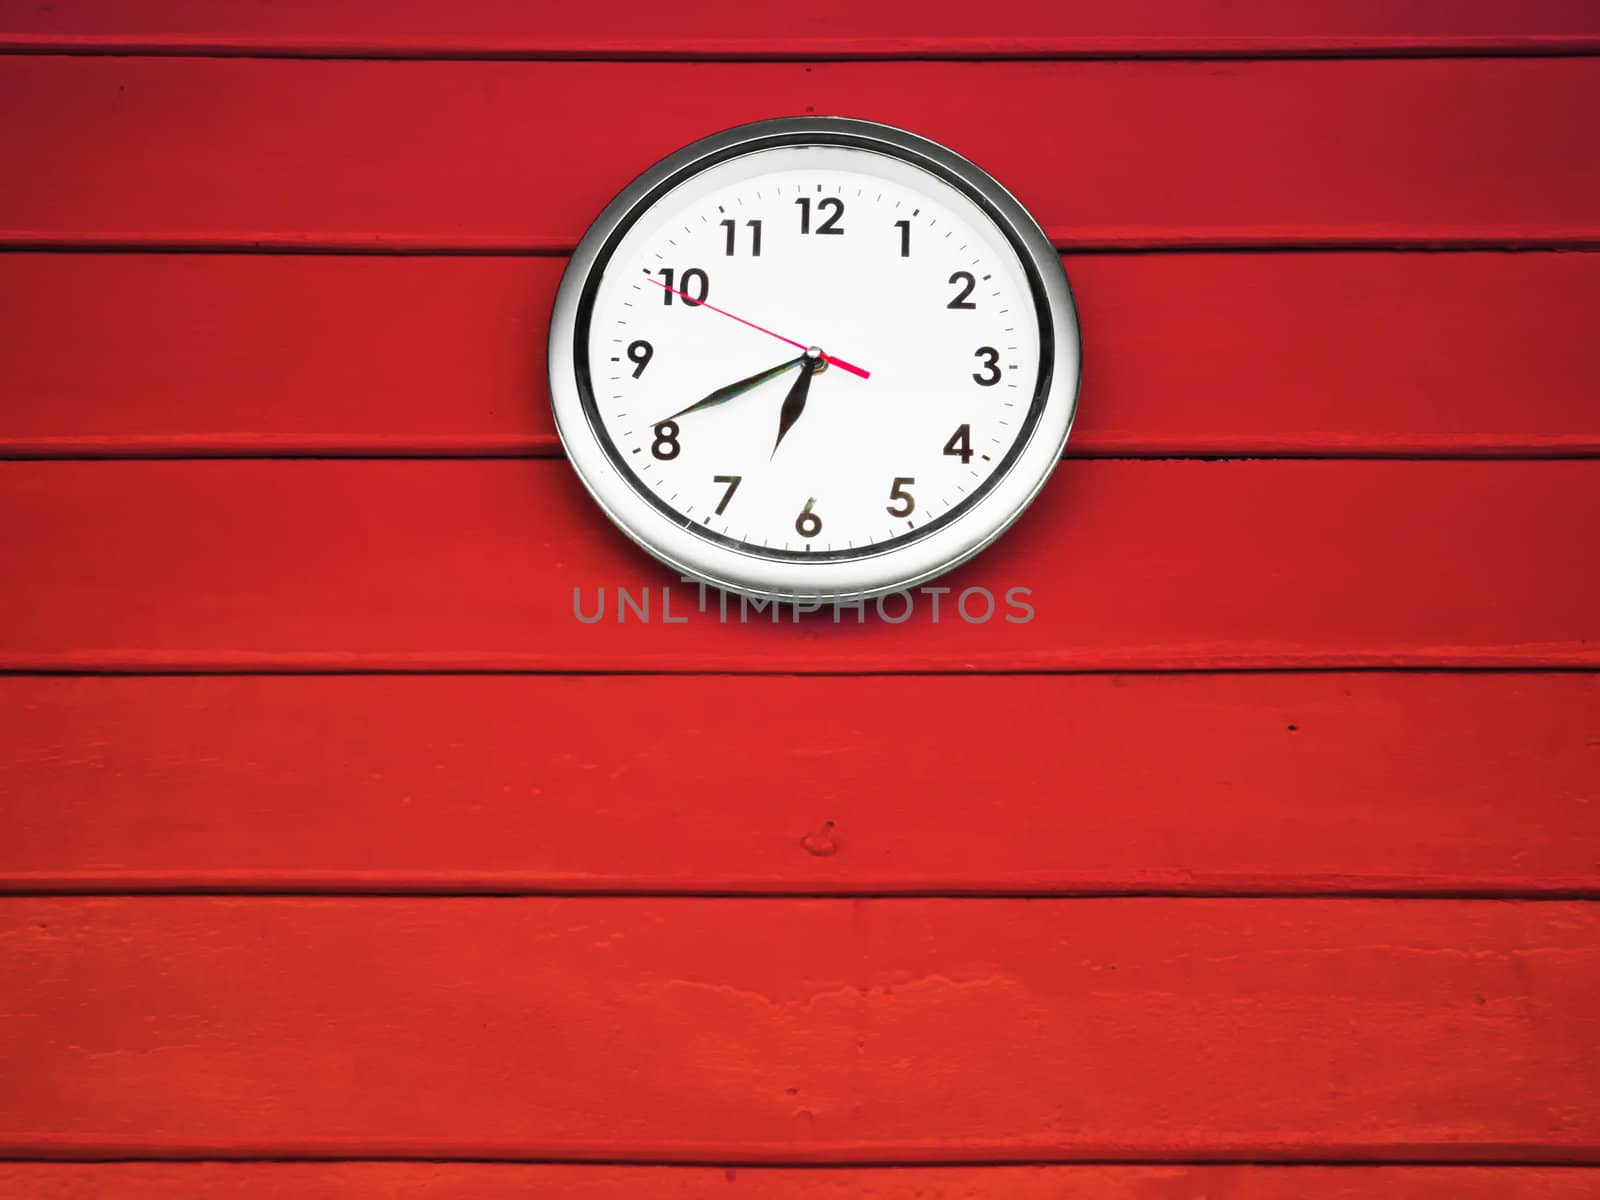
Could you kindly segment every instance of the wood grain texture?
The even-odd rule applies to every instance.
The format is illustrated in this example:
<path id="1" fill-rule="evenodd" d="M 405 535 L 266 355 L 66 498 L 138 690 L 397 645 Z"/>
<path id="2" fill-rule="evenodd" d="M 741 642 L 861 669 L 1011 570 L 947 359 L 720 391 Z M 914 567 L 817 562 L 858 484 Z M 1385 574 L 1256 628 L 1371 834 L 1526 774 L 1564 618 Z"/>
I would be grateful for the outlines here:
<path id="1" fill-rule="evenodd" d="M 1286 5 L 1259 0 L 1245 2 L 1152 0 L 1121 4 L 1015 2 L 985 13 L 981 24 L 960 0 L 874 0 L 870 3 L 819 0 L 795 11 L 712 0 L 683 8 L 636 2 L 591 7 L 490 0 L 438 5 L 351 0 L 254 4 L 175 0 L 130 5 L 124 0 L 90 0 L 69 6 L 12 4 L 0 20 L 0 49 L 215 54 L 705 57 L 888 56 L 928 57 L 1103 56 L 1551 52 L 1600 47 L 1600 21 L 1582 0 L 1473 0 L 1442 6 L 1359 0 L 1336 5 Z"/>
<path id="2" fill-rule="evenodd" d="M 520 249 L 568 249 L 609 199 L 645 166 L 690 140 L 749 119 L 816 112 L 868 117 L 909 128 L 972 155 L 1029 206 L 1058 245 L 1078 247 L 1353 245 L 1600 245 L 1600 161 L 1591 132 L 1600 122 L 1600 58 L 1415 59 L 1216 63 L 532 63 L 335 61 L 17 56 L 0 59 L 0 109 L 25 115 L 0 127 L 0 171 L 29 185 L 0 190 L 0 244 L 18 245 Z M 552 97 L 560 97 L 562 119 L 548 120 Z"/>
<path id="3" fill-rule="evenodd" d="M 483 1163 L 122 1163 L 0 1163 L 0 1190 L 34 1200 L 168 1200 L 201 1195 L 211 1200 L 342 1200 L 380 1196 L 392 1200 L 520 1200 L 543 1196 L 556 1200 L 729 1200 L 1031 1200 L 1215 1200 L 1369 1200 L 1374 1196 L 1403 1200 L 1587 1200 L 1600 1196 L 1600 1171 L 1578 1167 L 1049 1166 L 845 1168 L 657 1167 Z"/>
<path id="4" fill-rule="evenodd" d="M 543 365 L 549 310 L 564 263 L 547 258 L 282 255 L 0 254 L 0 379 L 0 453 L 15 455 L 257 454 L 557 454 Z M 1325 254 L 1076 256 L 1066 262 L 1091 351 L 1069 454 L 1398 455 L 1594 454 L 1600 451 L 1600 362 L 1592 352 L 1591 314 L 1600 310 L 1600 253 Z M 94 353 L 83 353 L 85 332 L 93 330 Z"/>
<path id="5" fill-rule="evenodd" d="M 325 891 L 855 892 L 1600 895 L 1600 678 L 1573 674 L 1361 674 L 859 678 L 376 676 L 310 677 L 14 677 L 0 681 L 0 881 L 3 889 L 239 889 Z"/>
<path id="6" fill-rule="evenodd" d="M 877 610 L 745 610 L 675 580 L 613 529 L 563 461 L 222 461 L 13 462 L 0 471 L 0 514 L 11 570 L 29 585 L 0 591 L 0 665 L 15 669 L 274 669 L 863 671 L 1600 665 L 1600 586 L 1591 549 L 1600 539 L 1600 462 L 1090 461 L 1066 463 L 1014 529 L 984 555 L 940 582 L 955 592 L 887 598 Z M 650 587 L 650 622 L 620 603 L 619 588 L 638 606 Z"/>
<path id="7" fill-rule="evenodd" d="M 1600 1112 L 1596 1111 L 1600 908 L 1567 902 L 1292 900 L 789 900 L 150 898 L 14 898 L 0 905 L 10 1018 L 0 1028 L 0 1154 L 34 1157 L 463 1157 L 721 1162 L 1142 1160 L 1595 1161 L 1600 1158 Z"/>

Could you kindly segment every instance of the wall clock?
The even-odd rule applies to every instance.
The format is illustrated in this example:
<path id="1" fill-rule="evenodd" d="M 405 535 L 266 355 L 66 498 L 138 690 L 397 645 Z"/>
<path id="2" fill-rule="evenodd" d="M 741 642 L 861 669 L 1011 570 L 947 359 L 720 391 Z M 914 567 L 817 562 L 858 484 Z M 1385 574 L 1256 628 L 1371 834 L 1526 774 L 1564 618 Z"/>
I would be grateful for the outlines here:
<path id="1" fill-rule="evenodd" d="M 1028 212 L 981 168 L 929 140 L 882 124 L 806 116 L 744 125 L 696 142 L 645 171 L 604 210 L 578 246 L 561 283 L 551 323 L 549 370 L 556 424 L 572 464 L 605 513 L 643 548 L 688 577 L 747 595 L 796 600 L 854 600 L 915 586 L 971 557 L 998 537 L 1028 505 L 1060 458 L 1076 405 L 1081 350 L 1075 308 L 1059 257 Z"/>

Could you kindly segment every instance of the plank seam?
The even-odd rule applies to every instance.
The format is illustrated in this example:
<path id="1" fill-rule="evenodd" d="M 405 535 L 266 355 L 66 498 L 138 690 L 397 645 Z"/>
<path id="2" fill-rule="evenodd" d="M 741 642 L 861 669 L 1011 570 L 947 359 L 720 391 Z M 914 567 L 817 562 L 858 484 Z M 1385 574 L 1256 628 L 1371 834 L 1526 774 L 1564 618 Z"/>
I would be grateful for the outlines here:
<path id="1" fill-rule="evenodd" d="M 70 237 L 3 230 L 0 234 L 0 253 L 287 255 L 371 257 L 569 257 L 576 245 L 567 241 L 502 242 L 491 240 L 361 240 L 351 237 L 301 237 L 291 234 L 217 236 L 201 238 L 86 233 Z M 1496 237 L 1465 235 L 1387 238 L 1374 235 L 1322 236 L 1263 235 L 1258 238 L 1217 238 L 1194 236 L 1070 240 L 1052 239 L 1054 249 L 1068 255 L 1364 253 L 1506 253 L 1579 252 L 1600 250 L 1600 232 L 1544 237 Z"/>
<path id="2" fill-rule="evenodd" d="M 1179 667 L 1139 666 L 1118 667 L 954 669 L 943 667 L 857 670 L 829 669 L 711 670 L 692 668 L 495 668 L 452 666 L 410 666 L 404 667 L 271 664 L 234 667 L 90 665 L 62 666 L 0 665 L 0 678 L 134 677 L 139 678 L 220 678 L 278 676 L 336 678 L 370 676 L 431 677 L 688 677 L 739 680 L 764 677 L 782 678 L 1071 677 L 1148 675 L 1155 676 L 1272 676 L 1317 674 L 1554 675 L 1600 675 L 1600 662 L 1533 664 L 1398 664 L 1376 665 L 1324 664 L 1320 665 Z"/>
<path id="3" fill-rule="evenodd" d="M 0 463 L 83 462 L 333 462 L 544 461 L 565 459 L 558 444 L 461 449 L 448 447 L 395 449 L 376 447 L 221 449 L 146 448 L 135 445 L 125 449 L 89 448 L 78 450 L 54 445 L 33 449 L 6 446 L 0 434 Z M 1520 446 L 1437 449 L 1327 448 L 1257 452 L 1251 450 L 1184 452 L 1162 447 L 1141 453 L 1124 450 L 1068 449 L 1062 460 L 1110 462 L 1194 462 L 1217 463 L 1270 462 L 1511 462 L 1542 463 L 1592 460 L 1600 456 L 1599 442 L 1589 447 L 1544 450 Z"/>
<path id="4" fill-rule="evenodd" d="M 1600 883 L 1542 889 L 1447 888 L 1402 890 L 1389 887 L 1362 889 L 1346 885 L 1336 890 L 1299 889 L 1137 888 L 1126 889 L 954 888 L 858 889 L 830 891 L 807 889 L 535 888 L 447 887 L 409 886 L 344 888 L 322 883 L 301 888 L 210 885 L 157 887 L 13 886 L 0 876 L 0 905 L 8 900 L 97 898 L 176 899 L 216 898 L 370 900 L 425 899 L 571 899 L 631 901 L 640 899 L 758 901 L 920 901 L 924 900 L 1072 902 L 1110 900 L 1171 900 L 1365 902 L 1377 900 L 1397 902 L 1464 902 L 1476 904 L 1532 904 L 1600 901 Z"/>
<path id="5" fill-rule="evenodd" d="M 88 43 L 0 36 L 0 57 L 157 58 L 216 60 L 386 62 L 474 62 L 648 64 L 847 62 L 864 64 L 1001 62 L 1011 64 L 1074 62 L 1230 62 L 1420 60 L 1450 59 L 1517 60 L 1532 58 L 1587 58 L 1600 56 L 1600 36 L 1579 35 L 1521 42 L 1501 39 L 1447 42 L 1406 40 L 1363 46 L 1337 44 L 1275 47 L 1219 45 L 1207 48 L 1008 50 L 985 45 L 929 53 L 921 49 L 880 48 L 861 52 L 812 48 L 794 51 L 636 51 L 536 48 L 523 50 L 491 47 L 348 48 L 335 45 L 281 46 L 253 43 L 104 40 Z"/>
<path id="6" fill-rule="evenodd" d="M 1452 1168 L 1467 1167 L 1510 1169 L 1553 1168 L 1585 1173 L 1600 1168 L 1600 1152 L 1586 1145 L 1560 1148 L 1571 1157 L 1471 1156 L 1471 1144 L 1462 1145 L 1462 1156 L 1373 1156 L 1368 1147 L 1360 1157 L 1273 1157 L 1228 1155 L 1041 1157 L 1014 1158 L 878 1159 L 687 1158 L 566 1156 L 430 1155 L 335 1153 L 230 1153 L 214 1151 L 190 1154 L 175 1151 L 135 1155 L 119 1152 L 97 1153 L 91 1150 L 69 1155 L 0 1150 L 0 1163 L 134 1165 L 143 1164 L 394 1163 L 399 1164 L 635 1167 L 698 1169 L 735 1167 L 739 1169 L 838 1172 L 865 1170 L 933 1171 L 965 1168 L 1094 1167 L 1159 1166 L 1188 1167 L 1224 1166 L 1272 1168 L 1385 1167 Z"/>

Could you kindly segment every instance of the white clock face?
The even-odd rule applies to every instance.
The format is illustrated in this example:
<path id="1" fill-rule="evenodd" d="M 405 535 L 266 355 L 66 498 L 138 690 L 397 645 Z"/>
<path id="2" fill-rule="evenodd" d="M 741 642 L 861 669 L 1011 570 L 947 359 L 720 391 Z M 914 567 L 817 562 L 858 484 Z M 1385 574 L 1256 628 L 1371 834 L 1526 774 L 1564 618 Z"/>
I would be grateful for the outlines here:
<path id="1" fill-rule="evenodd" d="M 1025 504 L 1060 450 L 1072 402 L 1051 418 L 1052 384 L 1066 365 L 1076 394 L 1076 323 L 1064 365 L 1050 285 L 1061 270 L 1052 251 L 1041 274 L 1036 253 L 979 186 L 870 139 L 813 135 L 754 140 L 635 188 L 626 210 L 591 230 L 582 279 L 567 278 L 552 331 L 552 379 L 561 431 L 581 475 L 620 524 L 659 556 L 703 579 L 758 594 L 817 597 L 869 594 L 929 576 L 986 544 Z M 569 436 L 577 415 L 564 413 L 558 337 L 571 337 L 572 407 L 581 408 L 582 440 Z M 1045 459 L 1002 490 L 1040 436 L 1044 423 Z M 1016 204 L 989 181 L 1001 204 Z"/>

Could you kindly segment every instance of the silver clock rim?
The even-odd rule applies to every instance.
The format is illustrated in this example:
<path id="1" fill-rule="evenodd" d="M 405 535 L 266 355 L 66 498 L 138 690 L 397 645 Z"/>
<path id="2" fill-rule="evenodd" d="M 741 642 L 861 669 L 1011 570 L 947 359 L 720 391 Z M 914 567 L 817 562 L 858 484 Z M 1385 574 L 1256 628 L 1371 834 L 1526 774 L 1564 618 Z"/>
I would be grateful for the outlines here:
<path id="1" fill-rule="evenodd" d="M 655 164 L 626 186 L 595 220 L 575 250 L 562 279 L 553 308 L 548 345 L 548 368 L 553 411 L 558 433 L 577 474 L 602 511 L 641 548 L 686 578 L 744 595 L 782 601 L 847 603 L 914 588 L 950 571 L 984 550 L 1013 524 L 1041 490 L 1062 453 L 1074 419 L 1081 374 L 1081 342 L 1075 304 L 1059 256 L 1032 216 L 1003 186 L 966 158 L 928 139 L 891 126 L 851 118 L 807 116 L 774 119 L 738 126 L 696 141 Z M 950 524 L 912 543 L 833 561 L 780 560 L 702 539 L 688 524 L 671 519 L 637 491 L 609 455 L 585 411 L 577 367 L 579 309 L 589 278 L 613 233 L 628 224 L 663 183 L 737 156 L 740 147 L 761 151 L 775 138 L 831 137 L 847 133 L 852 142 L 921 167 L 931 164 L 981 198 L 1040 284 L 1048 311 L 1042 315 L 1054 342 L 1054 365 L 1041 413 L 1016 457 L 990 490 Z"/>

